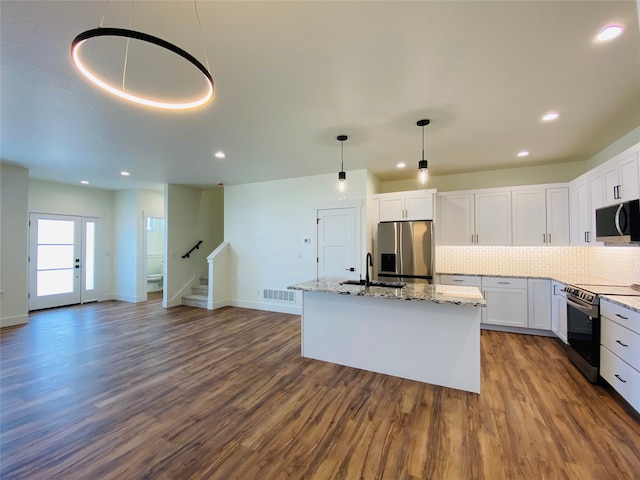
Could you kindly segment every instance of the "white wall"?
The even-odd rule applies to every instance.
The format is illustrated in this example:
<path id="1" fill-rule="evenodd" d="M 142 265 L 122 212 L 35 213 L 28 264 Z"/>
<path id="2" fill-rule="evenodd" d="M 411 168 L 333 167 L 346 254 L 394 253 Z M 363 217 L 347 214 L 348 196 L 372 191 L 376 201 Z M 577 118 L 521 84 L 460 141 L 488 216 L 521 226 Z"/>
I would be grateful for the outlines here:
<path id="1" fill-rule="evenodd" d="M 188 287 L 196 272 L 205 272 L 209 269 L 206 258 L 218 245 L 224 238 L 223 210 L 224 193 L 217 189 L 207 190 L 178 185 L 167 185 L 165 189 L 165 209 L 166 249 L 164 278 L 166 278 L 163 302 L 164 307 L 179 305 L 183 294 L 191 292 L 182 290 Z M 182 255 L 188 252 L 199 240 L 203 241 L 199 249 L 191 253 L 190 258 L 182 259 Z"/>
<path id="2" fill-rule="evenodd" d="M 291 284 L 316 278 L 316 207 L 325 205 L 331 202 L 339 202 L 336 174 L 323 175 L 232 186 L 225 186 L 224 205 L 225 239 L 231 247 L 229 280 L 232 304 L 242 307 L 294 313 L 300 313 L 301 298 L 298 294 L 295 306 L 286 302 L 265 301 L 260 297 L 263 289 L 285 290 Z M 347 199 L 362 199 L 361 238 L 361 263 L 363 266 L 368 241 L 366 233 L 366 202 L 368 182 L 375 183 L 366 170 L 347 171 Z M 303 244 L 303 238 L 312 238 L 311 244 Z"/>
<path id="3" fill-rule="evenodd" d="M 77 186 L 34 179 L 29 179 L 29 213 L 38 213 L 57 214 L 96 217 L 99 219 L 96 246 L 102 253 L 96 260 L 96 288 L 99 300 L 113 299 L 115 294 L 113 274 L 114 230 L 114 192 L 85 186 Z"/>
<path id="4" fill-rule="evenodd" d="M 28 171 L 24 168 L 0 163 L 0 323 L 0 327 L 16 325 L 27 323 L 28 319 L 28 266 L 27 262 L 28 252 L 28 192 L 29 188 Z"/>
<path id="5" fill-rule="evenodd" d="M 138 295 L 138 270 L 141 262 L 142 250 L 139 246 L 140 226 L 142 220 L 138 220 L 137 197 L 137 190 L 121 190 L 115 192 L 114 207 L 114 228 L 115 232 L 114 241 L 114 263 L 115 299 L 131 302 L 140 302 L 146 300 L 146 293 Z"/>

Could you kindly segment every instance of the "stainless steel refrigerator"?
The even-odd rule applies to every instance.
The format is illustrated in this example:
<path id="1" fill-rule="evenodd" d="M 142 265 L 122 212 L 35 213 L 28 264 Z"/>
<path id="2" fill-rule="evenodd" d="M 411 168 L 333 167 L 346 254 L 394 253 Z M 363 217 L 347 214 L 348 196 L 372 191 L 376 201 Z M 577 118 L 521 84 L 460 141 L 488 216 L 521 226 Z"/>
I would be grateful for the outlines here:
<path id="1" fill-rule="evenodd" d="M 398 281 L 412 283 L 433 283 L 433 278 L 435 267 L 433 221 L 399 221 L 397 222 L 382 222 L 378 224 L 377 253 L 374 263 L 374 268 L 378 280 L 385 281 Z"/>

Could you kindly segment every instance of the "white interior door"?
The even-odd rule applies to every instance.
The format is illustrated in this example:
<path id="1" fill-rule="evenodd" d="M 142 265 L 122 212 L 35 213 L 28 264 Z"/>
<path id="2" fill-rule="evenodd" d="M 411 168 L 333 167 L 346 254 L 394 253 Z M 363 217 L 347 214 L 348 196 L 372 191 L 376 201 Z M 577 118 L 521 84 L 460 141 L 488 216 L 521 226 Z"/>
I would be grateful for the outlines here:
<path id="1" fill-rule="evenodd" d="M 318 277 L 329 277 L 351 279 L 358 279 L 360 271 L 360 265 L 358 259 L 357 217 L 355 207 L 348 208 L 328 209 L 318 210 L 318 240 L 317 244 L 318 252 Z"/>
<path id="2" fill-rule="evenodd" d="M 96 271 L 96 231 L 97 219 L 76 216 L 39 214 L 31 213 L 30 218 L 29 293 L 29 310 L 35 310 L 98 300 L 95 285 Z"/>

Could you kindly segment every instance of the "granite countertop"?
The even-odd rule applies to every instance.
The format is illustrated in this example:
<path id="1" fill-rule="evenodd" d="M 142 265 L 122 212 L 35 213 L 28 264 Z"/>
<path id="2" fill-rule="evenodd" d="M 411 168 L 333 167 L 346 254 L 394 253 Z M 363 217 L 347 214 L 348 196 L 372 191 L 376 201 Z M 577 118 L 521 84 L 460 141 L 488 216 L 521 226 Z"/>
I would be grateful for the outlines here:
<path id="1" fill-rule="evenodd" d="M 640 296 L 636 297 L 632 296 L 603 295 L 602 295 L 602 298 L 606 299 L 614 303 L 640 313 Z"/>
<path id="2" fill-rule="evenodd" d="M 289 286 L 288 289 L 310 292 L 315 292 L 393 299 L 412 301 L 418 301 L 479 307 L 487 305 L 479 289 L 475 287 L 432 284 L 418 284 L 408 283 L 402 288 L 376 287 L 367 287 L 356 285 L 340 285 L 341 279 L 320 278 L 316 280 L 312 280 Z"/>

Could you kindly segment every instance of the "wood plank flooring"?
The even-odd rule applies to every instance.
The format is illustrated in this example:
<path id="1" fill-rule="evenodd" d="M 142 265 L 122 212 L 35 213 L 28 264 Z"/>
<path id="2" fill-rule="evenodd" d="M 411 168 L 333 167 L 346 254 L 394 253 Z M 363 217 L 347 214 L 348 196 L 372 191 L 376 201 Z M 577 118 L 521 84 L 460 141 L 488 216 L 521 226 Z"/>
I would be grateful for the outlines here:
<path id="1" fill-rule="evenodd" d="M 640 423 L 637 416 L 615 397 L 609 387 L 590 385 L 566 359 L 562 348 L 555 339 L 482 331 L 482 394 L 477 395 L 307 359 L 300 357 L 300 317 L 231 307 L 211 312 L 186 306 L 163 310 L 158 299 L 136 305 L 113 301 L 32 313 L 29 325 L 0 331 L 1 375 L 0 477 L 8 479 L 411 479 L 640 479 Z"/>

